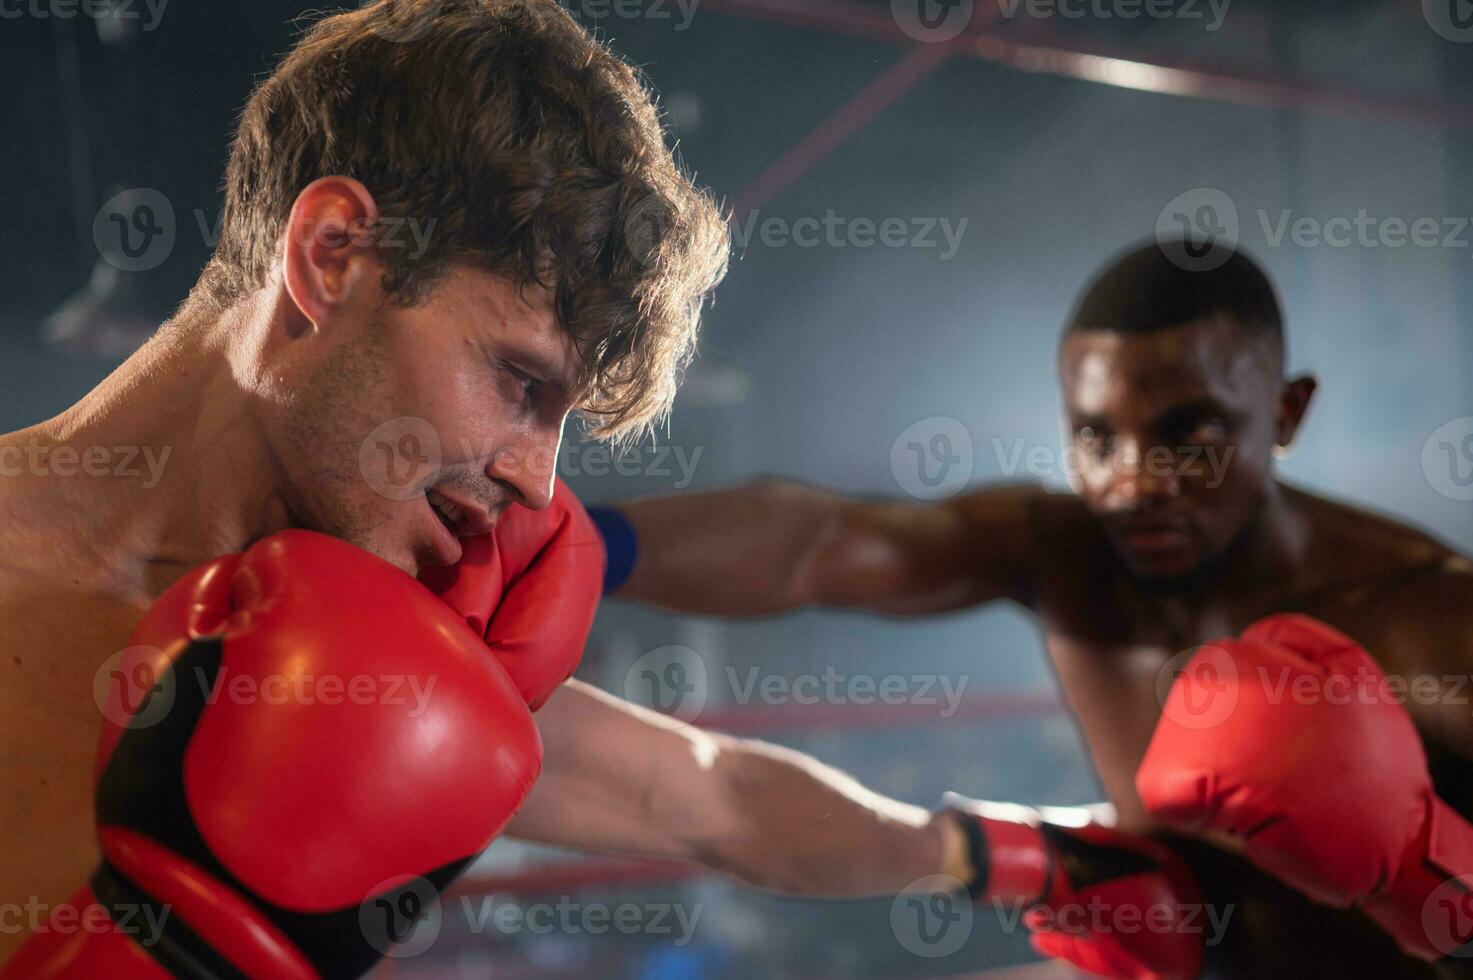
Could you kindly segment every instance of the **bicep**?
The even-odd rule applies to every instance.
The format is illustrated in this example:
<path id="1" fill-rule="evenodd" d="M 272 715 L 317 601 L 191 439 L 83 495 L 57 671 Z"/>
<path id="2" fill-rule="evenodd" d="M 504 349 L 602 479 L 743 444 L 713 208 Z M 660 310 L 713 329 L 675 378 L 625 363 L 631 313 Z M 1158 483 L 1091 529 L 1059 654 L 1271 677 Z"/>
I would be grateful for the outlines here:
<path id="1" fill-rule="evenodd" d="M 542 775 L 506 833 L 527 840 L 610 853 L 668 858 L 692 858 L 692 842 L 677 830 L 680 826 L 718 828 L 724 816 L 713 771 L 721 746 L 721 738 L 627 702 L 575 680 L 565 683 L 536 717 L 545 744 Z"/>
<path id="2" fill-rule="evenodd" d="M 898 614 L 926 614 L 955 610 L 997 599 L 1029 602 L 1033 547 L 1033 505 L 1047 492 L 1036 486 L 990 488 L 938 504 L 852 501 L 838 531 L 815 558 L 812 587 L 816 601 L 829 605 L 858 607 Z"/>

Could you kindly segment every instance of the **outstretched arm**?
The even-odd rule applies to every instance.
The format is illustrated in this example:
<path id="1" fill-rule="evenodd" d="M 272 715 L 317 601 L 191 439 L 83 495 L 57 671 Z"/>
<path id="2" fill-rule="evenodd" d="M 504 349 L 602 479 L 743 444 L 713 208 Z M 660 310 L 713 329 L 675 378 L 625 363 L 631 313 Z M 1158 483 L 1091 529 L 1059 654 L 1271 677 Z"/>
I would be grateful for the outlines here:
<path id="1" fill-rule="evenodd" d="M 1182 902 L 1195 901 L 1195 885 L 1176 856 L 1147 839 L 1114 832 L 1094 822 L 1111 814 L 1080 808 L 1037 810 L 1011 805 L 952 801 L 961 807 L 933 813 L 879 796 L 803 754 L 756 742 L 713 735 L 626 703 L 572 680 L 553 697 L 538 717 L 546 742 L 543 775 L 507 832 L 526 839 L 605 852 L 692 861 L 754 886 L 796 895 L 841 897 L 888 896 L 907 891 L 935 894 L 938 874 L 955 880 L 947 892 L 966 887 L 977 900 L 1002 910 L 1009 904 L 1043 917 L 1026 919 L 1037 949 L 1104 976 L 1197 976 L 1203 940 L 1196 930 L 1099 930 L 1080 936 L 1077 917 L 1066 931 L 1051 926 L 1085 907 L 1127 908 L 1139 923 L 1148 910 L 1178 916 Z"/>
<path id="2" fill-rule="evenodd" d="M 715 615 L 758 615 L 814 605 L 856 608 L 895 614 L 923 614 L 953 610 L 1003 597 L 1026 602 L 1031 590 L 1033 551 L 1032 508 L 1047 492 L 1032 486 L 990 488 L 937 504 L 859 500 L 798 483 L 774 480 L 721 490 L 638 499 L 617 505 L 633 530 L 637 554 L 628 578 L 614 595 L 677 610 Z"/>
<path id="3" fill-rule="evenodd" d="M 939 873 L 966 875 L 967 845 L 955 822 L 871 792 L 847 776 L 800 753 L 756 741 L 711 734 L 631 704 L 576 681 L 568 681 L 536 717 L 545 742 L 542 777 L 506 832 L 521 839 L 616 854 L 692 861 L 757 887 L 802 895 L 854 896 L 896 894 L 922 877 Z"/>

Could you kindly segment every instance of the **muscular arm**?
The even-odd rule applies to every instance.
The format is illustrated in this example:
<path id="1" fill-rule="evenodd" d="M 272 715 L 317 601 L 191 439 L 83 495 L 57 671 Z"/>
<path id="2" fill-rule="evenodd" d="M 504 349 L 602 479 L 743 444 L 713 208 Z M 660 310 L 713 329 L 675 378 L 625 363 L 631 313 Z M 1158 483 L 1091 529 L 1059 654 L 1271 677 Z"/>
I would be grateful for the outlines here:
<path id="1" fill-rule="evenodd" d="M 671 609 L 715 615 L 760 615 L 812 605 L 858 608 L 893 614 L 925 614 L 957 609 L 1003 597 L 1026 602 L 1031 588 L 1032 537 L 1030 508 L 1047 493 L 1038 487 L 995 487 L 936 504 L 857 500 L 793 482 L 766 481 L 735 488 L 633 500 L 619 506 L 638 534 L 639 553 L 631 576 L 616 594 Z"/>
<path id="2" fill-rule="evenodd" d="M 543 776 L 506 832 L 521 839 L 618 854 L 693 861 L 749 884 L 792 894 L 846 896 L 899 893 L 920 877 L 963 867 L 966 845 L 950 820 L 934 819 L 928 811 L 876 795 L 846 776 L 799 753 L 763 743 L 711 734 L 627 703 L 577 681 L 567 682 L 536 717 L 545 742 Z"/>

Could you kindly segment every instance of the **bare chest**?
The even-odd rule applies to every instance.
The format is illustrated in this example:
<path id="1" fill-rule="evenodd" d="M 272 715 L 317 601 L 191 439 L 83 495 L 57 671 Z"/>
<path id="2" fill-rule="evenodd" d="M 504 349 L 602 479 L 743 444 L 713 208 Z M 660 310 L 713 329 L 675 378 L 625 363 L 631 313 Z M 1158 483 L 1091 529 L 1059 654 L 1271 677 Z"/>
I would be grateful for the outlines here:
<path id="1" fill-rule="evenodd" d="M 0 866 L 6 869 L 0 888 L 24 900 L 59 901 L 84 880 L 95 861 L 92 825 L 91 786 L 95 748 L 103 719 L 93 691 L 99 679 L 105 683 L 108 657 L 124 648 L 140 609 L 76 587 L 65 577 L 41 579 L 0 571 L 0 786 Z"/>
<path id="2" fill-rule="evenodd" d="M 1201 645 L 1239 633 L 1254 621 L 1273 612 L 1291 610 L 1316 616 L 1365 645 L 1391 675 L 1415 677 L 1424 653 L 1404 630 L 1395 629 L 1400 615 L 1396 603 L 1365 606 L 1348 603 L 1338 596 L 1327 596 L 1317 601 L 1215 605 L 1180 616 L 1143 614 L 1140 608 L 1116 606 L 1108 610 L 1108 622 L 1081 617 L 1077 608 L 1068 622 L 1051 621 L 1046 624 L 1047 648 L 1066 700 L 1076 716 L 1107 795 L 1117 807 L 1122 824 L 1144 828 L 1148 821 L 1134 790 L 1134 774 L 1144 756 L 1177 668 Z M 1405 704 L 1423 734 L 1435 771 L 1443 752 L 1438 737 L 1440 717 L 1410 696 Z M 1084 611 L 1086 616 L 1107 611 L 1102 608 Z M 1446 689 L 1439 692 L 1439 704 L 1447 700 Z"/>

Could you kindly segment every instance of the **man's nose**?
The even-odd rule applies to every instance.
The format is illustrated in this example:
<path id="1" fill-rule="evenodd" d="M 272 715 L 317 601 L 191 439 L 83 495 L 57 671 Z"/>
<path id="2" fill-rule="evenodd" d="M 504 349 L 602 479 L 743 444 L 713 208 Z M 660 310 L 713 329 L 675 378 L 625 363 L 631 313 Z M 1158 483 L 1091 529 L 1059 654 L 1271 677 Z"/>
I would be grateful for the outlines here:
<path id="1" fill-rule="evenodd" d="M 491 479 L 511 486 L 516 490 L 521 504 L 533 510 L 544 509 L 551 501 L 555 485 L 557 453 L 561 439 L 561 428 L 554 432 L 537 432 L 510 442 L 496 451 L 488 462 L 485 472 Z"/>
<path id="2" fill-rule="evenodd" d="M 1162 447 L 1144 445 L 1136 441 L 1123 445 L 1112 462 L 1112 492 L 1123 502 L 1135 502 L 1172 499 L 1180 494 L 1180 481 L 1174 454 Z"/>

